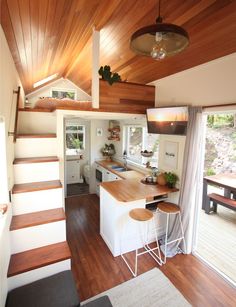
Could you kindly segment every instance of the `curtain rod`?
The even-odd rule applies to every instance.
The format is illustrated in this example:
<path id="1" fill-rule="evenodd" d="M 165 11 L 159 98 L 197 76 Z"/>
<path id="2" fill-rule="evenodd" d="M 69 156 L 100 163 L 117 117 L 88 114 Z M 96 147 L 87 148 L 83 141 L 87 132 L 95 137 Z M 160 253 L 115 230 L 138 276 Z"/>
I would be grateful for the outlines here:
<path id="1" fill-rule="evenodd" d="M 211 108 L 222 107 L 232 106 L 236 106 L 236 103 L 228 103 L 230 104 L 225 104 L 211 105 L 201 107 L 203 108 L 203 110 L 207 108 Z"/>

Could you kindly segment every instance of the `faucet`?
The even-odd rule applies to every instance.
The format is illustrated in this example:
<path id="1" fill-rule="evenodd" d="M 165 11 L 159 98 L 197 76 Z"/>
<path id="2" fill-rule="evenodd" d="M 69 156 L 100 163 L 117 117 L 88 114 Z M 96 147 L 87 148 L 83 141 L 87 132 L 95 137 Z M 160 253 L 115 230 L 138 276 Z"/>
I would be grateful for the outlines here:
<path id="1" fill-rule="evenodd" d="M 124 167 L 127 172 L 127 153 L 125 149 L 123 153 Z"/>

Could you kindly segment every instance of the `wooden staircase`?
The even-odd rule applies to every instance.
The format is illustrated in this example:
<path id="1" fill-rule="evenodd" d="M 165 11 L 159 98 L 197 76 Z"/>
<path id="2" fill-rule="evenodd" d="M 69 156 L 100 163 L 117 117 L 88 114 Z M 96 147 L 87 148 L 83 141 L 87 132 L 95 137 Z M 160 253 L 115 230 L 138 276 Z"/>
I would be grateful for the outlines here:
<path id="1" fill-rule="evenodd" d="M 15 149 L 14 171 L 15 177 L 15 184 L 12 190 L 12 207 L 13 215 L 10 227 L 11 251 L 11 257 L 8 270 L 8 280 L 9 290 L 45 277 L 52 275 L 61 271 L 70 269 L 70 262 L 71 254 L 66 239 L 66 231 L 64 205 L 62 187 L 59 177 L 59 160 L 56 154 L 56 134 L 18 134 Z"/>

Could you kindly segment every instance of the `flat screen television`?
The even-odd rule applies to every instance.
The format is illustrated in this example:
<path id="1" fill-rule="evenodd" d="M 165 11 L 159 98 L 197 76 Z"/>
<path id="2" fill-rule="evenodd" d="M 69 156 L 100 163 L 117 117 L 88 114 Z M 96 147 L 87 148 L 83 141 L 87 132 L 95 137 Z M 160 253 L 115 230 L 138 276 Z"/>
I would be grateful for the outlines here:
<path id="1" fill-rule="evenodd" d="M 181 135 L 186 135 L 187 131 L 188 113 L 188 107 L 160 107 L 162 108 L 157 108 L 147 109 L 146 113 L 147 117 L 147 121 L 148 133 L 152 134 L 158 134 Z"/>

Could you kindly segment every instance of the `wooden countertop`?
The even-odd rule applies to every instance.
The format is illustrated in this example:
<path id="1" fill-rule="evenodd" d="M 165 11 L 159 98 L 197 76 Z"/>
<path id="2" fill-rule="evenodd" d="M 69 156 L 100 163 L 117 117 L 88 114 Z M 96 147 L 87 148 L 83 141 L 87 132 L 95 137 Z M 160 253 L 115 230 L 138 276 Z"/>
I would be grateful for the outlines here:
<path id="1" fill-rule="evenodd" d="M 137 200 L 151 198 L 151 197 L 165 195 L 165 194 L 178 191 L 178 189 L 171 189 L 166 186 L 154 185 L 146 185 L 140 182 L 139 180 L 135 179 L 128 179 L 124 180 L 121 180 L 101 183 L 101 186 L 120 202 L 129 202 Z"/>
<path id="2" fill-rule="evenodd" d="M 145 177 L 145 174 L 142 173 L 134 170 L 132 170 L 128 168 L 129 170 L 125 172 L 120 172 L 116 171 L 110 167 L 115 165 L 123 167 L 124 166 L 120 163 L 113 161 L 108 161 L 102 160 L 100 161 L 96 161 L 96 163 L 100 165 L 116 175 L 123 179 L 136 179 L 140 180 Z"/>

